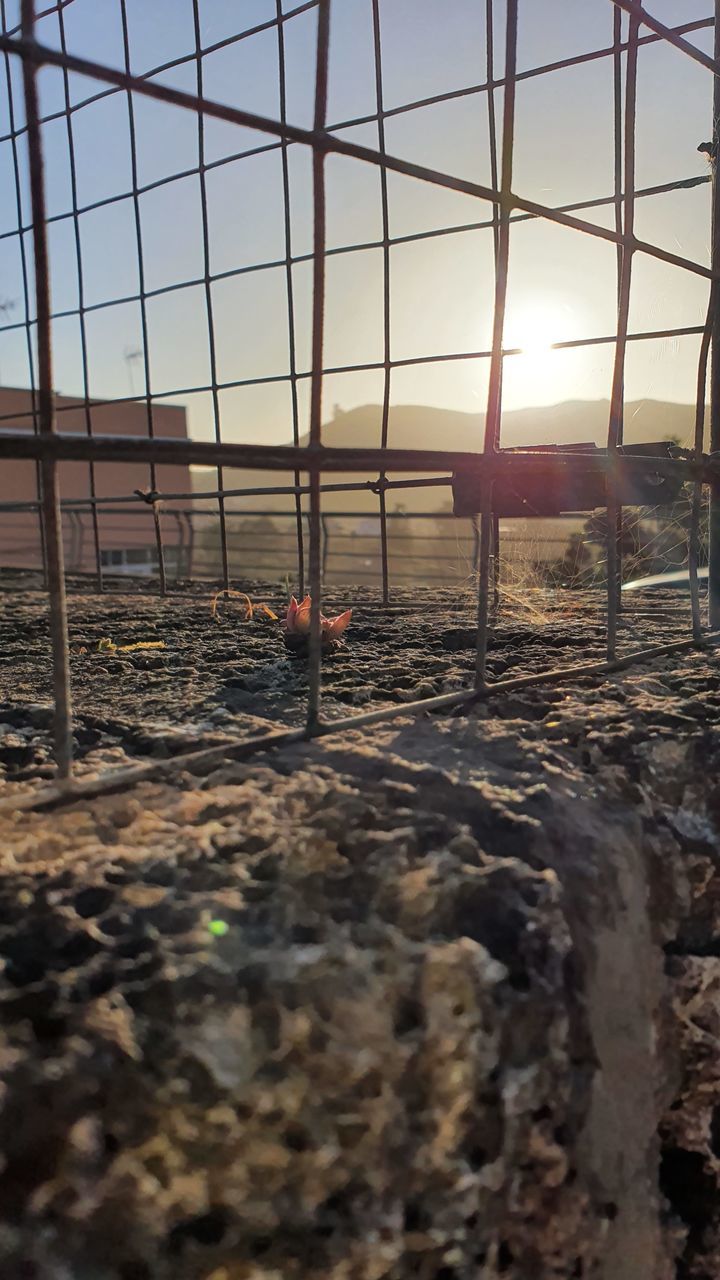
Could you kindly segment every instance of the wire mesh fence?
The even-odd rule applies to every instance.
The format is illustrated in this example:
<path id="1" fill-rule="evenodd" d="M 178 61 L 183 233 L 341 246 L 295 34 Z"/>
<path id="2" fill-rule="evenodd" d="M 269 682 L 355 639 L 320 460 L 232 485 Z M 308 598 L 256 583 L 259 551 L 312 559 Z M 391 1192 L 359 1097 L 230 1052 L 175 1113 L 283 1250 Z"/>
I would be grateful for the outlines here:
<path id="1" fill-rule="evenodd" d="M 445 585 L 470 590 L 479 568 L 479 524 L 440 510 L 385 513 L 385 539 L 382 518 L 334 507 L 321 515 L 321 563 L 323 587 L 362 584 L 381 589 L 385 573 L 396 587 Z M 607 571 L 605 518 L 603 512 L 544 521 L 529 520 L 498 523 L 503 555 L 497 557 L 496 583 L 504 604 L 519 591 L 556 587 L 572 589 L 604 585 Z M 61 505 L 65 571 L 79 587 L 92 589 L 94 581 L 94 517 L 98 509 L 102 517 L 101 565 L 107 591 L 117 589 L 118 581 L 140 579 L 148 591 L 157 591 L 159 565 L 151 512 L 110 498 L 91 507 L 81 500 L 64 500 Z M 251 593 L 258 584 L 281 591 L 300 578 L 296 516 L 291 510 L 267 509 L 227 510 L 225 544 L 230 562 L 243 565 L 233 584 Z M 625 591 L 642 590 L 643 580 L 686 569 L 692 505 L 685 499 L 668 507 L 647 507 L 624 512 L 620 531 Z M 162 505 L 163 551 L 168 590 L 175 596 L 202 583 L 222 582 L 223 546 L 216 514 L 210 509 Z M 36 502 L 0 503 L 0 535 L 4 575 L 36 586 L 40 545 Z M 706 575 L 706 541 L 703 537 L 699 570 Z M 307 514 L 302 511 L 301 522 L 307 532 Z"/>
<path id="2" fill-rule="evenodd" d="M 523 69 L 518 68 L 518 0 L 485 0 L 486 56 L 483 81 L 399 104 L 387 105 L 383 58 L 383 0 L 370 0 L 375 110 L 334 124 L 327 119 L 332 0 L 310 0 L 294 7 L 277 0 L 271 17 L 212 42 L 204 41 L 201 0 L 192 0 L 193 48 L 141 73 L 133 72 L 127 0 L 118 0 L 121 38 L 115 66 L 72 53 L 65 28 L 70 0 L 37 10 L 32 0 L 22 0 L 20 23 L 13 24 L 7 0 L 0 0 L 9 128 L 0 141 L 11 149 L 18 227 L 1 234 L 19 244 L 24 319 L 0 324 L 0 334 L 20 333 L 26 346 L 30 377 L 28 410 L 0 415 L 0 458 L 29 460 L 36 466 L 43 563 L 50 604 L 56 710 L 55 749 L 60 777 L 70 776 L 72 744 L 62 517 L 58 478 L 62 462 L 82 462 L 88 470 L 88 500 L 65 511 L 77 539 L 88 521 L 97 588 L 114 565 L 102 543 L 103 507 L 133 504 L 151 521 L 159 591 L 170 590 L 198 519 L 172 511 L 173 500 L 212 505 L 218 522 L 221 581 L 228 589 L 233 576 L 232 497 L 284 495 L 292 500 L 299 589 L 312 596 L 306 734 L 326 732 L 321 716 L 321 593 L 329 562 L 323 494 L 364 489 L 377 498 L 379 571 L 383 602 L 391 598 L 393 561 L 387 494 L 397 488 L 461 485 L 477 516 L 470 564 L 477 588 L 476 689 L 405 705 L 401 711 L 457 705 L 518 684 L 517 680 L 488 685 L 486 663 L 495 566 L 499 559 L 501 490 L 523 501 L 543 483 L 599 485 L 605 505 L 607 661 L 576 669 L 605 670 L 661 650 L 617 653 L 624 509 L 635 486 L 666 479 L 693 486 L 688 532 L 690 615 L 687 642 L 697 643 L 702 633 L 699 582 L 703 485 L 710 487 L 709 625 L 720 626 L 720 462 L 720 347 L 715 285 L 720 263 L 714 176 L 720 99 L 719 12 L 669 28 L 633 0 L 607 0 L 614 38 L 606 46 Z M 502 447 L 504 365 L 522 350 L 505 343 L 512 232 L 518 223 L 539 220 L 614 247 L 617 255 L 617 322 L 612 332 L 559 341 L 554 350 L 607 346 L 615 350 L 606 449 L 587 452 Z M 514 190 L 517 85 L 602 60 L 613 67 L 614 191 L 604 196 L 551 207 Z M 486 349 L 393 357 L 392 256 L 397 246 L 478 230 L 492 235 L 495 280 L 491 341 Z M 714 108 L 709 173 L 636 188 L 637 61 L 645 47 L 663 44 L 713 76 Z M 138 358 L 143 391 L 106 400 L 93 396 L 89 319 L 110 304 L 88 298 L 80 226 L 85 215 L 125 201 L 132 210 L 134 275 L 138 283 L 118 301 L 138 307 Z M 656 454 L 626 451 L 623 438 L 627 353 L 633 343 L 700 337 L 694 445 Z M 390 386 L 397 369 L 487 361 L 488 389 L 484 430 L 473 451 L 392 447 Z M 219 270 L 215 264 L 208 179 L 231 164 L 272 152 L 281 160 L 283 256 Z M 224 336 L 215 305 L 219 282 L 282 272 L 289 357 L 286 371 L 227 377 L 218 356 Z M 394 155 L 387 146 L 387 122 L 427 106 L 480 97 L 487 103 L 489 185 Z M 380 254 L 382 305 L 381 358 L 335 364 L 326 359 L 327 269 L 333 257 L 372 252 Z M 143 231 L 140 200 L 151 192 L 190 176 L 199 184 L 202 271 L 157 284 L 148 275 L 152 260 Z M 150 307 L 191 287 L 202 291 L 209 377 L 186 386 L 154 388 Z M 131 184 L 127 190 L 83 203 L 77 179 L 77 113 L 114 96 L 127 102 Z M 275 119 L 206 96 L 206 59 L 265 31 L 275 37 L 279 112 Z M 706 324 L 632 330 L 630 308 L 633 271 L 639 259 L 663 263 L 707 283 L 709 297 Z M 686 191 L 713 183 L 711 266 L 636 235 L 638 203 L 656 195 Z M 326 174 L 331 156 L 374 167 L 380 182 L 380 236 L 339 246 L 328 243 Z M 379 373 L 382 388 L 379 445 L 359 448 L 325 443 L 323 436 L 323 388 L 334 374 Z M 236 443 L 222 433 L 221 396 L 232 389 L 283 383 L 290 389 L 291 445 Z M 139 159 L 142 130 L 138 107 L 150 100 L 195 120 L 198 164 L 142 181 Z M 390 174 L 468 197 L 482 209 L 477 220 L 394 235 L 389 188 Z M 287 24 L 305 13 L 316 19 L 311 123 L 293 122 L 285 51 Z M 209 395 L 212 432 L 209 440 L 168 439 L 157 431 L 158 406 L 172 396 Z M 73 316 L 79 327 L 82 395 L 66 405 L 54 402 L 53 331 L 58 321 Z M 308 150 L 312 160 L 312 247 L 296 252 L 291 214 L 291 162 L 296 148 Z M 78 305 L 52 310 L 49 230 L 59 222 L 70 226 Z M 64 127 L 69 163 L 69 208 L 48 212 L 44 171 L 45 131 L 54 120 Z M 111 499 L 99 495 L 95 478 L 100 465 L 127 461 L 148 467 L 147 489 Z M 95 428 L 103 404 L 143 404 L 146 429 L 143 436 L 110 435 Z M 174 494 L 161 486 L 162 467 L 178 462 L 213 467 L 213 488 Z M 313 273 L 310 362 L 301 359 L 297 328 L 297 270 L 305 263 Z M 210 157 L 206 133 L 211 122 L 254 133 L 253 145 Z M 238 490 L 224 483 L 229 467 L 283 473 L 285 483 Z M 62 73 L 62 105 L 42 113 L 37 83 L 43 67 Z M 37 40 L 38 21 L 55 14 L 59 40 L 52 46 Z M 62 431 L 63 415 L 81 405 L 84 432 Z M 688 37 L 715 27 L 715 51 L 711 57 Z M 294 729 L 245 746 L 248 751 L 298 738 Z M 182 68 L 192 77 L 192 90 L 167 83 L 167 73 Z M 710 449 L 705 450 L 705 407 L 710 351 Z M 395 713 L 395 707 L 349 718 L 358 725 Z M 496 66 L 496 29 L 504 25 L 504 65 Z M 303 389 L 309 388 L 309 430 L 302 430 Z M 21 198 L 26 155 L 31 219 Z M 377 146 L 356 140 L 359 129 L 375 129 Z M 18 98 L 16 64 L 22 67 L 22 102 Z M 165 529 L 175 523 L 172 553 Z M 359 477 L 334 482 L 332 473 Z M 84 77 L 90 92 L 75 92 Z"/>

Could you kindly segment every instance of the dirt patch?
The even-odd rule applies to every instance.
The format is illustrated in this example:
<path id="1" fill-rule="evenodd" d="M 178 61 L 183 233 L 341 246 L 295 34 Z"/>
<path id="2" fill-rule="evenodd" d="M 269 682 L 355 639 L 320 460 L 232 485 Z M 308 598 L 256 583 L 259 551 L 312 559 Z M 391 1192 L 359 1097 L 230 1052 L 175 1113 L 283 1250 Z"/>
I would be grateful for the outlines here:
<path id="1" fill-rule="evenodd" d="M 3 1276 L 41 1280 L 321 1280 L 474 1280 L 663 1279 L 714 1274 L 717 1194 L 715 1032 L 709 1013 L 716 981 L 716 869 L 720 864 L 713 762 L 720 751 L 720 681 L 712 655 L 688 653 L 608 680 L 530 689 L 492 700 L 469 717 L 407 719 L 305 745 L 247 764 L 235 763 L 52 813 L 4 813 L 0 891 L 2 1047 L 0 1055 L 0 1254 Z M 73 665 L 80 769 L 88 774 L 126 759 L 166 754 L 268 722 L 300 723 L 306 671 L 264 624 L 214 623 L 205 597 L 158 601 L 72 599 Z M 328 716 L 379 703 L 446 691 L 469 681 L 473 660 L 472 602 L 435 597 L 421 612 L 408 596 L 389 610 L 354 592 L 356 611 L 346 650 L 323 665 Z M 39 598 L 4 598 L 3 795 L 21 797 L 40 784 L 49 760 L 47 632 Z M 490 655 L 497 675 L 598 655 L 603 641 L 588 602 L 499 621 Z M 118 643 L 164 640 L 166 649 L 108 658 L 96 645 L 106 635 Z M 658 636 L 651 619 L 636 618 L 627 646 Z M 670 612 L 663 640 L 685 625 Z"/>
<path id="2" fill-rule="evenodd" d="M 68 598 L 73 698 L 77 719 L 75 751 L 79 761 L 101 748 L 112 763 L 114 748 L 131 756 L 176 755 L 201 735 L 251 730 L 254 716 L 272 724 L 302 725 L 307 691 L 307 661 L 285 649 L 280 626 L 261 617 L 246 623 L 241 602 L 220 603 L 217 619 L 211 615 L 211 591 L 197 588 L 161 601 L 149 592 L 107 597 L 73 594 Z M 346 645 L 323 660 L 323 714 L 330 719 L 383 705 L 396 705 L 472 686 L 475 663 L 475 605 L 469 588 L 422 595 L 401 591 L 391 606 L 382 607 L 375 592 L 361 588 L 324 602 L 328 612 L 355 606 Z M 6 593 L 0 619 L 0 766 L 14 782 L 50 775 L 51 677 L 47 612 L 42 594 Z M 490 639 L 488 671 L 491 680 L 604 658 L 603 603 L 601 594 L 572 595 L 568 601 L 540 591 L 530 593 L 528 608 L 501 616 Z M 687 636 L 688 618 L 676 606 L 658 614 L 657 599 L 652 610 L 636 607 L 623 626 L 622 643 L 627 650 L 658 642 L 658 618 L 662 623 L 662 641 Z M 558 694 L 529 690 L 505 699 L 501 714 L 519 713 L 532 718 Z M 285 603 L 271 584 L 248 584 L 252 599 L 266 601 L 281 615 Z M 164 647 L 121 652 L 120 646 L 146 643 Z M 108 640 L 118 647 L 115 652 L 99 647 Z"/>

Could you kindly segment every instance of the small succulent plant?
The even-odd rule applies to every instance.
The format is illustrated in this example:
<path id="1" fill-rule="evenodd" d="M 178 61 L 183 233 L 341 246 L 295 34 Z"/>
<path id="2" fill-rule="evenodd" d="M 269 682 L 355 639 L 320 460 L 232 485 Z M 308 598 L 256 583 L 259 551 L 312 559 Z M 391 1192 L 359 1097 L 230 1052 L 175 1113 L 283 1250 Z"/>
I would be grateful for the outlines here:
<path id="1" fill-rule="evenodd" d="M 282 623 L 284 638 L 287 647 L 296 652 L 303 652 L 307 650 L 311 625 L 311 598 L 308 594 L 300 604 L 292 595 L 285 618 Z M 327 618 L 321 613 L 320 617 L 322 649 L 326 652 L 341 647 L 344 642 L 342 637 L 351 620 L 353 610 L 349 609 L 331 619 Z"/>

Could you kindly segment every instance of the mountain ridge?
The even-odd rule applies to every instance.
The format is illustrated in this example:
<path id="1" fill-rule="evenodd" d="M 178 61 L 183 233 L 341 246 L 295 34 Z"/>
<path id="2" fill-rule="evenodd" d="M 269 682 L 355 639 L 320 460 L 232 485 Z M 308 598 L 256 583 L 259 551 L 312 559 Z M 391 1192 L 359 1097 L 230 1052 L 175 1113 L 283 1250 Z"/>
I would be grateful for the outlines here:
<path id="1" fill-rule="evenodd" d="M 538 444 L 591 442 L 601 445 L 606 442 L 610 408 L 609 400 L 569 400 L 552 405 L 510 410 L 503 412 L 501 447 Z M 410 404 L 390 406 L 388 440 L 390 447 L 424 449 L 446 448 L 461 451 L 482 450 L 485 414 Z M 682 443 L 690 443 L 694 429 L 695 406 L 664 401 L 639 400 L 626 402 L 625 411 L 625 438 L 628 443 L 650 442 L 677 436 Z M 323 427 L 323 443 L 328 446 L 376 447 L 380 445 L 382 410 L 380 405 L 367 404 L 345 411 L 336 406 L 333 416 Z"/>

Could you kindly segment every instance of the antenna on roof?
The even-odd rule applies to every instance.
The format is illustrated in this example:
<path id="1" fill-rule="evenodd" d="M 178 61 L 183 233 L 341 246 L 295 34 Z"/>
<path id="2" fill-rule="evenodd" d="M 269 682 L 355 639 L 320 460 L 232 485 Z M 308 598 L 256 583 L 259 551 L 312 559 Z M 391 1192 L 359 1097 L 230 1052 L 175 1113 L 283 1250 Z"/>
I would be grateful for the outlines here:
<path id="1" fill-rule="evenodd" d="M 124 357 L 128 371 L 128 376 L 130 388 L 130 392 L 133 397 L 136 393 L 135 390 L 133 370 L 133 366 L 136 361 L 142 357 L 143 353 L 141 349 L 126 346 L 124 349 Z"/>
<path id="2" fill-rule="evenodd" d="M 6 320 L 10 313 L 10 312 L 14 310 L 17 304 L 17 299 L 3 298 L 0 301 L 0 312 Z M 0 386 L 2 383 L 2 377 L 0 373 Z"/>

